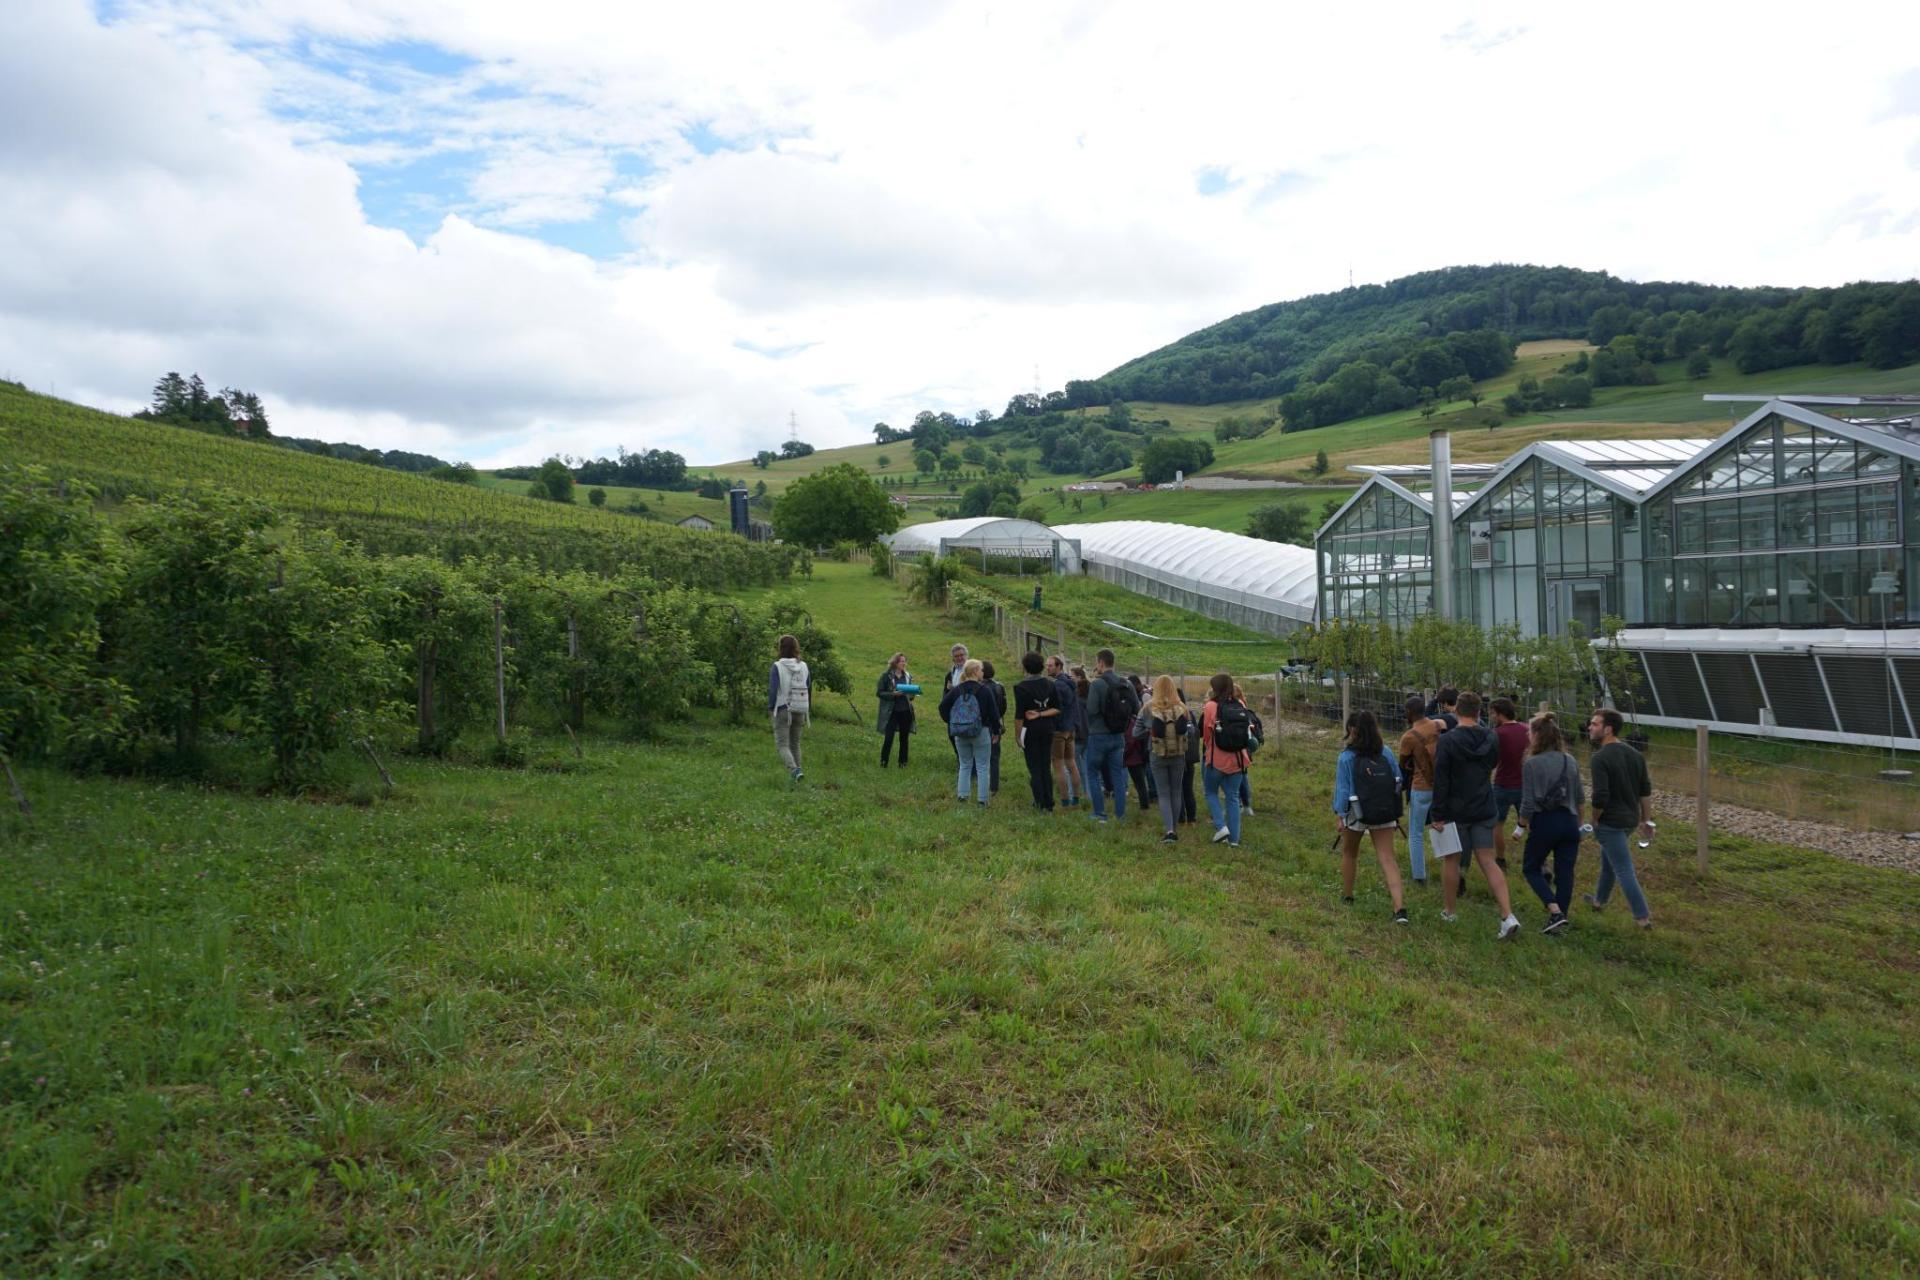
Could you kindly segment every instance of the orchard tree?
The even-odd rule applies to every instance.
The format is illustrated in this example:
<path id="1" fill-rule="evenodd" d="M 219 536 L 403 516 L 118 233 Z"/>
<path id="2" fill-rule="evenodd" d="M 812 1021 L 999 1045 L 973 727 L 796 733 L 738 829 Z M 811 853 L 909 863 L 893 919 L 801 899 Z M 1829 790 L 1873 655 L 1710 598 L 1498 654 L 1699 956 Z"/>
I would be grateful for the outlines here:
<path id="1" fill-rule="evenodd" d="M 938 465 L 937 455 L 931 450 L 923 448 L 915 451 L 913 457 L 914 465 L 917 471 L 923 475 L 932 473 Z"/>
<path id="2" fill-rule="evenodd" d="M 885 471 L 891 464 L 891 457 L 885 453 L 877 456 L 876 463 L 878 468 Z"/>
<path id="3" fill-rule="evenodd" d="M 840 463 L 793 482 L 777 504 L 773 513 L 776 532 L 786 542 L 809 547 L 848 541 L 867 546 L 898 527 L 899 511 L 880 486 L 852 463 Z"/>

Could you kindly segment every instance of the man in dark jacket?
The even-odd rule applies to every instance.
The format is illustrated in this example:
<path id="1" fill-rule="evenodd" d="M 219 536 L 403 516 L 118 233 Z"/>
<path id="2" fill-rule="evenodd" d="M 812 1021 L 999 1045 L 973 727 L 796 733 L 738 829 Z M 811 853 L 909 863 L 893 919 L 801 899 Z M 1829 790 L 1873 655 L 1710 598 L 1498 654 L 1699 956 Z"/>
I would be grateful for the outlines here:
<path id="1" fill-rule="evenodd" d="M 1434 757 L 1433 799 L 1427 819 L 1430 828 L 1439 829 L 1451 823 L 1457 829 L 1460 849 L 1440 855 L 1443 866 L 1443 920 L 1450 922 L 1456 918 L 1454 910 L 1459 884 L 1461 859 L 1470 854 L 1478 863 L 1502 914 L 1498 938 L 1507 939 L 1517 935 L 1520 925 L 1512 911 L 1505 875 L 1494 860 L 1494 831 L 1496 807 L 1490 778 L 1500 755 L 1495 733 L 1479 723 L 1480 697 L 1473 692 L 1460 693 L 1455 709 L 1458 725 L 1438 737 Z"/>

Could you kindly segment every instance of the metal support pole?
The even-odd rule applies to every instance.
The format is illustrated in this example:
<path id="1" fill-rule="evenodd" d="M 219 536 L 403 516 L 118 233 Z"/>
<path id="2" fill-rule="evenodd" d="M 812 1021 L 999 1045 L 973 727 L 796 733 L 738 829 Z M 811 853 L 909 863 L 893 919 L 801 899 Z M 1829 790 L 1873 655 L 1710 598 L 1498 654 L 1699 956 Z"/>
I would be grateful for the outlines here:
<path id="1" fill-rule="evenodd" d="M 1696 726 L 1697 788 L 1696 817 L 1696 855 L 1698 871 L 1703 875 L 1708 871 L 1709 817 L 1709 746 L 1710 730 L 1706 724 Z"/>
<path id="2" fill-rule="evenodd" d="M 1343 675 L 1340 682 L 1341 710 L 1341 727 L 1343 731 L 1351 716 L 1351 684 L 1350 677 Z"/>

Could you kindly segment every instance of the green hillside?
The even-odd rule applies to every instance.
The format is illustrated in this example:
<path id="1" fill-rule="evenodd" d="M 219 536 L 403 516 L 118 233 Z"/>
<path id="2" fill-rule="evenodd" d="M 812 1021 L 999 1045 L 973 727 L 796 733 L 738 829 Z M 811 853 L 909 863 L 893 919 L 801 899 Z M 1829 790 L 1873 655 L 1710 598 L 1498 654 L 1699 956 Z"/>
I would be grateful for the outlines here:
<path id="1" fill-rule="evenodd" d="M 1496 330 L 1513 340 L 1580 336 L 1602 345 L 1623 333 L 1661 344 L 1662 355 L 1682 357 L 1697 349 L 1732 357 L 1743 372 L 1755 372 L 1798 364 L 1864 361 L 1885 369 L 1920 359 L 1920 282 L 1850 285 L 1840 289 L 1733 288 L 1684 282 L 1633 282 L 1601 272 L 1523 265 L 1454 267 L 1261 307 L 1217 323 L 1119 366 L 1095 381 L 1067 384 L 1069 404 L 1103 404 L 1115 398 L 1201 404 L 1284 395 L 1310 383 L 1323 383 L 1349 362 L 1370 361 L 1384 368 L 1442 336 Z M 1413 388 L 1438 385 L 1429 373 L 1406 381 Z"/>

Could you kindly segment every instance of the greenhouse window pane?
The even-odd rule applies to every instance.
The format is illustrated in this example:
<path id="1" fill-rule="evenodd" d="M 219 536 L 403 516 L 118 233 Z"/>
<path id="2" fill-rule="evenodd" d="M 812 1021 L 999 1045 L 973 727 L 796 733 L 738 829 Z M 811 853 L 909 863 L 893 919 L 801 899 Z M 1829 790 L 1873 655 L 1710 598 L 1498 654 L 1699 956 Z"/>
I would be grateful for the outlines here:
<path id="1" fill-rule="evenodd" d="M 1783 601 L 1783 621 L 1788 625 L 1813 625 L 1821 621 L 1822 609 L 1818 591 L 1817 564 L 1814 556 L 1797 554 L 1780 557 L 1780 585 Z"/>
<path id="2" fill-rule="evenodd" d="M 1856 470 L 1862 475 L 1876 475 L 1891 474 L 1899 470 L 1899 460 L 1891 455 L 1861 446 Z"/>
<path id="3" fill-rule="evenodd" d="M 1863 543 L 1888 543 L 1897 541 L 1895 489 L 1891 482 L 1861 486 L 1858 490 L 1859 508 L 1859 540 Z"/>
<path id="4" fill-rule="evenodd" d="M 1820 546 L 1852 545 L 1858 542 L 1856 490 L 1853 486 L 1838 486 L 1817 491 L 1817 538 Z"/>
<path id="5" fill-rule="evenodd" d="M 1705 546 L 1708 551 L 1722 551 L 1737 550 L 1740 545 L 1740 520 L 1738 502 L 1735 498 L 1702 504 L 1705 524 Z"/>
<path id="6" fill-rule="evenodd" d="M 1681 554 L 1698 553 L 1706 550 L 1704 522 L 1704 504 L 1691 503 L 1675 504 L 1677 525 L 1676 536 L 1676 551 Z"/>
<path id="7" fill-rule="evenodd" d="M 1743 497 L 1740 501 L 1741 525 L 1740 545 L 1744 550 L 1771 549 L 1776 545 L 1776 498 L 1769 496 Z"/>
<path id="8" fill-rule="evenodd" d="M 1860 580 L 1858 553 L 1851 551 L 1821 553 L 1818 558 L 1818 582 L 1821 595 L 1821 621 L 1827 625 L 1858 625 L 1864 622 L 1866 611 L 1862 604 L 1863 586 Z"/>
<path id="9" fill-rule="evenodd" d="M 1738 456 L 1739 486 L 1742 490 L 1774 487 L 1775 429 L 1769 424 L 1751 434 L 1741 443 Z"/>
<path id="10" fill-rule="evenodd" d="M 1715 456 L 1705 467 L 1706 477 L 1705 489 L 1709 492 L 1723 492 L 1736 488 L 1739 469 L 1738 459 L 1734 451 L 1728 450 Z"/>
<path id="11" fill-rule="evenodd" d="M 1856 463 L 1856 449 L 1852 441 L 1817 431 L 1814 435 L 1814 479 L 1818 481 L 1852 478 Z"/>
<path id="12" fill-rule="evenodd" d="M 1708 562 L 1710 566 L 1706 581 L 1706 621 L 1712 625 L 1727 625 L 1733 623 L 1739 610 L 1741 592 L 1740 561 L 1732 557 L 1717 557 Z"/>
<path id="13" fill-rule="evenodd" d="M 1777 498 L 1779 513 L 1779 546 L 1812 546 L 1814 542 L 1814 494 L 1808 491 L 1797 491 L 1782 494 Z"/>
<path id="14" fill-rule="evenodd" d="M 1811 483 L 1815 477 L 1813 432 L 1808 428 L 1797 424 L 1783 424 L 1781 433 L 1780 456 L 1780 468 L 1781 484 L 1789 486 Z"/>
<path id="15" fill-rule="evenodd" d="M 1778 556 L 1744 556 L 1741 567 L 1743 607 L 1739 621 L 1746 625 L 1774 625 L 1780 622 L 1780 602 L 1778 586 Z"/>

